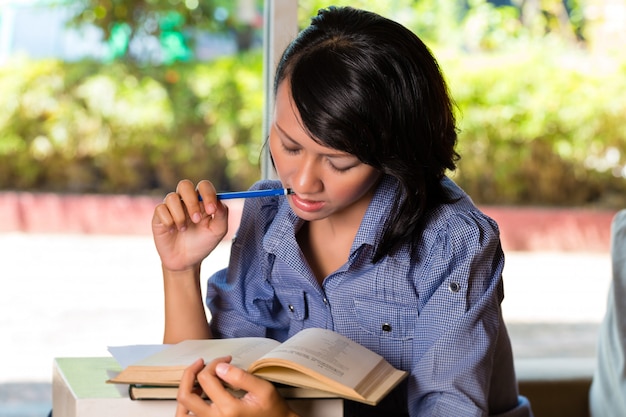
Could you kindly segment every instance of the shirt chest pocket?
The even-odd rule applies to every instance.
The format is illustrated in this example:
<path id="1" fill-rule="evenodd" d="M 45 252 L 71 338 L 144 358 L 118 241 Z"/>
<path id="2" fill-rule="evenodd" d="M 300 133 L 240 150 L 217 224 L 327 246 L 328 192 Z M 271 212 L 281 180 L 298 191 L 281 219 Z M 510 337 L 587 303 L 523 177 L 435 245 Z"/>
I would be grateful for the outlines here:
<path id="1" fill-rule="evenodd" d="M 308 311 L 305 291 L 298 289 L 275 289 L 275 293 L 283 309 L 286 313 L 290 320 L 301 321 L 305 320 L 308 316 Z"/>
<path id="2" fill-rule="evenodd" d="M 391 303 L 373 299 L 363 298 L 358 298 L 354 300 L 356 320 L 362 331 L 381 339 L 409 340 L 414 337 L 415 324 L 418 317 L 417 307 L 395 303 Z"/>

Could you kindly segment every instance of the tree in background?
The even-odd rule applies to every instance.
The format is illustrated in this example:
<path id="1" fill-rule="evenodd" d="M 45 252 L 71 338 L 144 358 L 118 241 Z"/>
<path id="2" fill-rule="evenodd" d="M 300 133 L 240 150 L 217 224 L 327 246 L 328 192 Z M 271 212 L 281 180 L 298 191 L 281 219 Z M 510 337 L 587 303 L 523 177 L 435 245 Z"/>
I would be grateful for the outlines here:
<path id="1" fill-rule="evenodd" d="M 102 30 L 104 39 L 110 45 L 111 59 L 121 59 L 133 62 L 169 63 L 193 59 L 194 40 L 199 32 L 234 35 L 238 51 L 244 51 L 250 49 L 253 43 L 254 35 L 262 26 L 262 8 L 263 0 L 171 0 L 167 1 L 155 0 L 80 0 L 69 3 L 74 13 L 69 25 L 75 26 L 92 25 Z M 67 8 L 68 2 L 62 3 Z"/>
<path id="2" fill-rule="evenodd" d="M 417 0 L 396 0 L 384 2 L 365 0 L 337 0 L 333 4 L 365 8 L 392 18 L 411 28 L 429 43 L 466 47 L 467 31 L 472 31 L 471 37 L 475 38 L 482 34 L 493 39 L 481 45 L 481 49 L 489 50 L 495 47 L 494 37 L 505 41 L 522 35 L 540 38 L 548 34 L 553 34 L 571 43 L 577 43 L 584 38 L 585 10 L 582 0 L 469 0 L 465 1 Z M 316 10 L 327 5 L 327 0 L 299 0 L 299 18 L 301 27 L 305 25 Z M 605 0 L 593 0 L 599 2 Z"/>
<path id="3" fill-rule="evenodd" d="M 248 50 L 262 27 L 263 0 L 81 0 L 75 1 L 57 0 L 66 7 L 70 4 L 75 13 L 69 23 L 75 26 L 92 25 L 101 29 L 111 51 L 111 59 L 123 59 L 137 62 L 168 63 L 193 59 L 194 42 L 199 32 L 231 35 L 236 38 L 238 51 Z M 383 2 L 368 0 L 335 0 L 333 4 L 365 8 L 397 20 L 411 28 L 427 41 L 439 44 L 462 44 L 466 38 L 467 30 L 488 32 L 490 39 L 481 46 L 488 49 L 494 47 L 493 41 L 498 37 L 505 41 L 512 36 L 544 37 L 548 33 L 574 44 L 586 41 L 585 23 L 597 15 L 598 6 L 608 0 L 469 0 L 465 2 L 429 0 L 396 0 Z M 305 26 L 318 9 L 329 6 L 327 0 L 299 0 L 299 26 Z M 460 30 L 469 23 L 471 27 Z"/>
<path id="4" fill-rule="evenodd" d="M 74 9 L 73 25 L 96 25 L 110 45 L 119 45 L 110 62 L 86 60 L 74 62 L 16 60 L 0 70 L 0 188 L 86 192 L 162 192 L 173 188 L 179 178 L 212 178 L 222 190 L 246 188 L 259 177 L 263 102 L 262 57 L 258 47 L 244 53 L 232 53 L 236 32 L 240 52 L 250 44 L 249 29 L 255 34 L 261 1 L 205 0 L 197 4 L 192 0 L 54 0 Z M 389 0 L 333 0 L 334 4 L 366 8 L 397 20 L 417 33 L 432 48 L 439 59 L 459 110 L 460 148 L 462 156 L 455 178 L 480 204 L 602 205 L 623 207 L 626 196 L 626 134 L 624 119 L 626 113 L 623 45 L 626 33 L 620 18 L 626 11 L 626 0 Z M 218 58 L 207 60 L 200 42 L 194 50 L 194 39 L 223 38 L 228 33 L 229 51 Z M 328 6 L 328 0 L 299 0 L 299 27 L 304 27 L 319 8 Z M 241 18 L 240 10 L 248 10 L 248 18 Z"/>

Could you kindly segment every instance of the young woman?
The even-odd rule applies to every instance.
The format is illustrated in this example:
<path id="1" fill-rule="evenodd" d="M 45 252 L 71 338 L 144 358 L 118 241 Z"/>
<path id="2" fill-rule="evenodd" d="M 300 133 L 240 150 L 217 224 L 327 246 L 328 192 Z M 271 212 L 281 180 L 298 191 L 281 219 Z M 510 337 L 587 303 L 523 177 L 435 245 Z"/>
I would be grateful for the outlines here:
<path id="1" fill-rule="evenodd" d="M 476 416 L 531 416 L 529 403 L 518 395 L 510 344 L 501 313 L 503 256 L 497 225 L 476 208 L 469 197 L 444 174 L 455 169 L 457 133 L 451 100 L 435 58 L 417 36 L 395 22 L 366 11 L 332 7 L 321 11 L 283 54 L 275 78 L 275 111 L 268 144 L 280 181 L 265 180 L 255 184 L 254 189 L 289 187 L 293 195 L 246 200 L 228 267 L 208 280 L 207 302 L 211 312 L 210 324 L 205 317 L 199 279 L 201 262 L 220 242 L 227 231 L 227 208 L 217 199 L 213 185 L 205 180 L 195 185 L 186 179 L 156 207 L 152 224 L 155 242 L 163 265 L 166 316 L 164 342 L 172 343 L 191 338 L 262 336 L 283 340 L 308 327 L 330 328 L 381 354 L 395 367 L 411 372 L 409 378 L 376 407 L 348 402 L 345 415 Z M 205 366 L 200 360 L 188 368 L 179 392 L 179 415 L 219 416 L 234 415 L 290 416 L 294 415 L 270 384 L 230 365 L 225 357 Z M 222 388 L 222 380 L 249 392 L 243 399 L 235 399 Z M 213 402 L 205 403 L 191 388 L 196 377 Z"/>

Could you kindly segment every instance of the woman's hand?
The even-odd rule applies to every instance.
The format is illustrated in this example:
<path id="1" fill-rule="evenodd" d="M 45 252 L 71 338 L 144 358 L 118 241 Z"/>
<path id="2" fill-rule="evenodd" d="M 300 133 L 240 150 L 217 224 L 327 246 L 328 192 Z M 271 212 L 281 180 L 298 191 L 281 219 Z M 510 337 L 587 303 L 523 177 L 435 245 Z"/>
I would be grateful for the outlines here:
<path id="1" fill-rule="evenodd" d="M 271 383 L 234 366 L 230 365 L 231 357 L 223 357 L 215 360 L 205 366 L 201 358 L 185 370 L 178 391 L 176 417 L 186 416 L 192 414 L 201 417 L 250 417 L 254 416 L 275 417 L 297 417 Z M 225 383 L 232 387 L 247 392 L 241 397 L 237 397 L 223 387 Z M 194 384 L 196 380 L 210 401 L 203 400 Z"/>
<path id="2" fill-rule="evenodd" d="M 164 268 L 171 271 L 182 271 L 194 268 L 213 251 L 226 234 L 228 227 L 228 207 L 217 200 L 215 188 L 208 180 L 200 181 L 196 187 L 188 180 L 181 180 L 178 185 L 176 191 L 168 194 L 162 203 L 155 208 L 152 223 L 153 238 Z M 198 197 L 203 197 L 201 202 Z"/>

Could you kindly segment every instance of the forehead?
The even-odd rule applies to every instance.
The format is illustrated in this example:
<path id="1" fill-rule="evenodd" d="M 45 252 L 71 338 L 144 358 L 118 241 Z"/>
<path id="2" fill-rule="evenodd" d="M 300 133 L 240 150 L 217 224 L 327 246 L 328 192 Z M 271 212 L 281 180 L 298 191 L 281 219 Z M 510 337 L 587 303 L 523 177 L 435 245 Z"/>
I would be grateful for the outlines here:
<path id="1" fill-rule="evenodd" d="M 300 121 L 300 116 L 297 107 L 293 101 L 290 84 L 287 79 L 279 84 L 276 92 L 275 103 L 275 113 L 274 117 L 276 118 L 288 116 L 295 117 Z"/>
<path id="2" fill-rule="evenodd" d="M 301 146 L 305 147 L 316 153 L 336 157 L 355 157 L 349 153 L 335 149 L 326 145 L 320 140 L 312 136 L 309 131 L 305 128 L 300 117 L 299 112 L 291 96 L 291 91 L 288 82 L 283 82 L 278 87 L 275 102 L 274 125 L 278 132 L 286 139 L 296 142 Z"/>
<path id="3" fill-rule="evenodd" d="M 284 81 L 279 86 L 276 93 L 273 120 L 274 118 L 274 123 L 279 129 L 290 137 L 306 135 L 310 137 L 309 133 L 302 122 L 300 115 L 291 95 L 291 90 L 288 82 Z"/>

